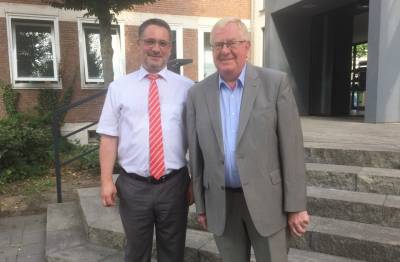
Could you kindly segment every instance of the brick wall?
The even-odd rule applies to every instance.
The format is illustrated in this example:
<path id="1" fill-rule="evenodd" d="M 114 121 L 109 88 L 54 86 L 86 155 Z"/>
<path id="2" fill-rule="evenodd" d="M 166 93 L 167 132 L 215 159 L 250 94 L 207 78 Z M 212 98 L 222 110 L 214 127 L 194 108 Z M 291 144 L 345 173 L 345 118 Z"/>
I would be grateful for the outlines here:
<path id="1" fill-rule="evenodd" d="M 157 13 L 178 15 L 195 16 L 218 17 L 233 16 L 246 19 L 250 18 L 251 0 L 226 0 L 222 1 L 210 0 L 160 0 L 152 4 L 138 5 L 133 9 L 137 12 Z M 19 3 L 26 4 L 47 5 L 47 0 L 0 0 L 0 2 Z"/>
<path id="2" fill-rule="evenodd" d="M 202 0 L 193 1 L 171 0 L 161 0 L 152 5 L 137 6 L 134 11 L 137 12 L 145 12 L 191 16 L 215 17 L 234 16 L 246 19 L 250 17 L 250 0 L 228 0 L 224 1 Z M 62 76 L 63 91 L 69 86 L 72 86 L 74 90 L 73 95 L 73 101 L 75 101 L 98 92 L 100 89 L 81 89 L 78 29 L 76 22 L 72 22 L 60 21 L 59 25 L 60 35 L 60 45 L 61 67 L 60 72 Z M 197 30 L 193 29 L 183 29 L 183 58 L 189 58 L 194 59 L 192 63 L 184 66 L 184 75 L 194 80 L 198 80 L 198 62 L 197 51 L 198 47 Z M 126 73 L 129 73 L 139 68 L 140 64 L 137 45 L 137 26 L 125 25 L 125 44 L 126 66 Z M 65 121 L 72 123 L 93 121 L 98 119 L 105 98 L 101 97 L 96 100 L 72 110 L 67 115 Z M 10 82 L 6 25 L 6 18 L 0 17 L 0 53 L 0 79 Z M 25 89 L 19 90 L 20 96 L 19 110 L 23 111 L 29 111 L 36 105 L 37 97 L 39 90 Z M 0 2 L 25 3 L 28 4 L 43 4 L 43 0 L 31 0 L 27 1 L 21 0 L 8 1 L 0 0 Z M 4 113 L 4 107 L 0 98 L 0 118 Z"/>
<path id="3" fill-rule="evenodd" d="M 198 79 L 198 60 L 197 53 L 198 47 L 197 30 L 189 29 L 184 29 L 183 32 L 183 58 L 186 58 L 193 59 L 193 63 L 183 66 L 184 70 L 184 75 L 195 81 L 199 80 Z"/>
<path id="4" fill-rule="evenodd" d="M 60 44 L 62 67 L 63 87 L 64 89 L 69 86 L 73 86 L 74 89 L 73 94 L 73 101 L 75 101 L 94 94 L 100 90 L 95 90 L 81 89 L 80 69 L 79 46 L 77 23 L 75 22 L 60 22 Z M 98 119 L 100 111 L 101 110 L 104 98 L 99 98 L 69 111 L 65 119 L 66 122 L 83 122 L 94 121 Z"/>
<path id="5" fill-rule="evenodd" d="M 179 15 L 194 16 L 217 17 L 233 16 L 241 18 L 246 19 L 250 18 L 251 6 L 250 0 L 226 0 L 222 1 L 210 0 L 193 0 L 189 1 L 187 0 L 160 0 L 153 4 L 148 4 L 139 6 L 135 6 L 135 11 L 139 12 L 143 12 L 158 13 Z"/>
<path id="6" fill-rule="evenodd" d="M 43 5 L 47 5 L 47 1 L 45 0 L 11 0 L 13 1 L 7 0 L 0 0 L 0 2 L 12 3 L 25 4 L 30 4 Z"/>
<path id="7" fill-rule="evenodd" d="M 137 26 L 125 26 L 125 45 L 126 73 L 129 73 L 134 71 L 138 69 L 140 65 L 137 42 L 138 28 Z"/>
<path id="8" fill-rule="evenodd" d="M 10 80 L 8 50 L 6 24 L 6 19 L 4 18 L 0 18 L 0 80 L 4 80 L 7 84 Z M 0 98 L 0 118 L 4 116 L 5 115 L 5 111 L 2 99 Z"/>

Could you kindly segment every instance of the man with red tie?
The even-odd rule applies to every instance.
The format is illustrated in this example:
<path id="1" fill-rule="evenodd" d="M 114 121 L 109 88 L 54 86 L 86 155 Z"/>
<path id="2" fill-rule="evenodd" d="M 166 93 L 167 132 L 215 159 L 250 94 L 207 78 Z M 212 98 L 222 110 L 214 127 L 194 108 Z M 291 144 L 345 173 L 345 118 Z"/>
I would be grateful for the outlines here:
<path id="1" fill-rule="evenodd" d="M 158 262 L 183 262 L 188 206 L 192 201 L 192 197 L 186 159 L 187 143 L 185 133 L 184 111 L 187 92 L 194 82 L 167 69 L 166 65 L 171 52 L 171 29 L 165 21 L 158 19 L 150 19 L 140 25 L 138 45 L 141 64 L 140 69 L 116 80 L 110 84 L 98 126 L 97 132 L 101 135 L 100 146 L 101 188 L 101 198 L 104 206 L 113 206 L 117 194 L 120 200 L 120 213 L 127 240 L 125 248 L 125 262 L 150 262 L 154 227 L 156 232 Z M 117 158 L 122 171 L 115 184 L 112 180 L 113 167 Z"/>

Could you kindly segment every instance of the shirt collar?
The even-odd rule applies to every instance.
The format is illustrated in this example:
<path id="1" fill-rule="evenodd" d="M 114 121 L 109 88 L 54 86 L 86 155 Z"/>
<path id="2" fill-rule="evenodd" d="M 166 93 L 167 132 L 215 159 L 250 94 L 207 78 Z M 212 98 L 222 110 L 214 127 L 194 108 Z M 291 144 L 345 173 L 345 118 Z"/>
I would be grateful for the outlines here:
<path id="1" fill-rule="evenodd" d="M 241 72 L 237 80 L 236 79 L 237 83 L 237 87 L 244 87 L 245 75 L 247 65 L 246 63 L 243 67 Z M 224 84 L 227 88 L 228 86 L 228 84 L 222 79 L 220 75 L 219 76 L 219 85 L 220 89 Z"/>
<path id="2" fill-rule="evenodd" d="M 144 79 L 149 73 L 142 65 L 139 70 L 138 76 L 140 80 Z M 167 76 L 168 72 L 167 67 L 164 67 L 162 70 L 157 73 L 162 78 L 165 80 L 167 80 Z"/>

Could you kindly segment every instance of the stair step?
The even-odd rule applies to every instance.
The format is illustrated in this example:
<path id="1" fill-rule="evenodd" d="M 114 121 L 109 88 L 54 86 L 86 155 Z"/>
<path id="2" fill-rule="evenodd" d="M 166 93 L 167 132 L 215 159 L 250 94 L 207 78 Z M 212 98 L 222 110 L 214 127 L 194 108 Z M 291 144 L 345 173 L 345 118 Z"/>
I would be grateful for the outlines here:
<path id="1" fill-rule="evenodd" d="M 319 252 L 336 256 L 368 261 L 371 262 L 394 262 L 400 255 L 400 229 L 350 221 L 340 220 L 315 216 L 311 216 L 311 223 L 305 236 L 301 238 L 292 239 L 291 243 L 291 247 L 310 251 Z M 195 209 L 191 207 L 188 222 L 188 227 L 200 228 L 195 218 Z"/>
<path id="2" fill-rule="evenodd" d="M 310 163 L 306 163 L 307 175 L 307 181 L 308 185 L 329 188 L 333 188 L 354 191 L 375 193 L 395 195 L 400 195 L 400 170 L 396 169 L 377 168 L 350 166 L 326 164 Z"/>
<path id="3" fill-rule="evenodd" d="M 307 201 L 308 211 L 313 215 L 333 218 L 364 223 L 375 224 L 386 226 L 400 228 L 400 196 L 391 196 L 371 193 L 355 192 L 343 190 L 330 189 L 314 187 L 307 187 L 307 195 L 308 193 Z"/>
<path id="4" fill-rule="evenodd" d="M 65 202 L 67 203 L 55 204 L 49 204 L 47 210 L 46 240 L 46 255 L 65 249 L 75 246 L 78 246 L 86 242 L 86 237 L 83 230 L 82 223 L 80 218 L 79 209 L 77 204 L 72 202 Z"/>
<path id="5" fill-rule="evenodd" d="M 47 212 L 46 245 L 46 258 L 48 262 L 75 262 L 86 261 L 90 262 L 105 261 L 122 261 L 122 252 L 101 246 L 88 243 L 84 229 L 83 221 L 82 221 L 78 204 L 74 202 L 67 202 L 65 203 L 48 205 Z"/>
<path id="6" fill-rule="evenodd" d="M 292 247 L 328 254 L 373 262 L 390 262 L 397 261 L 400 256 L 400 229 L 381 226 L 348 221 L 312 216 L 309 230 L 303 238 L 297 239 L 291 243 Z"/>
<path id="7" fill-rule="evenodd" d="M 309 231 L 304 238 L 293 242 L 292 247 L 343 257 L 347 257 L 372 262 L 384 262 L 395 261 L 395 257 L 400 257 L 400 229 L 356 222 L 313 216 Z M 87 222 L 90 243 L 121 250 L 124 239 L 124 235 L 117 208 L 105 208 L 101 206 L 98 188 L 78 190 L 83 217 Z M 358 215 L 352 215 L 363 220 L 361 213 L 374 217 L 373 210 L 379 206 L 399 211 L 399 197 L 357 192 L 348 192 L 339 190 L 316 188 L 309 188 L 309 199 L 318 199 L 315 203 L 311 201 L 311 205 L 320 205 L 322 210 L 330 215 L 335 215 L 332 210 L 343 215 L 352 214 L 346 209 L 362 210 Z M 215 257 L 215 253 L 211 252 L 215 247 L 211 235 L 206 235 L 208 243 L 202 237 L 195 241 L 188 233 L 188 247 L 190 251 L 187 256 L 201 256 L 204 261 L 211 261 L 207 256 Z M 194 207 L 191 205 L 188 221 L 188 228 L 198 228 Z M 99 242 L 103 236 L 107 236 L 107 243 Z M 195 251 L 200 247 L 206 251 L 199 253 Z M 399 216 L 394 213 L 393 218 L 398 220 Z M 327 202 L 328 208 L 323 207 Z"/>
<path id="8" fill-rule="evenodd" d="M 389 227 L 400 228 L 400 196 L 393 196 L 370 193 L 356 192 L 341 190 L 311 187 L 307 187 L 307 208 L 311 215 L 334 218 L 338 219 L 372 224 L 376 224 Z M 190 207 L 188 217 L 188 227 L 191 228 L 201 230 L 200 226 L 197 222 L 197 217 L 195 211 L 195 207 L 194 205 Z"/>
<path id="9" fill-rule="evenodd" d="M 354 149 L 332 148 L 321 147 L 306 145 L 305 150 L 306 162 L 314 163 L 335 164 L 340 165 L 361 166 L 366 167 L 387 168 L 400 169 L 400 151 L 382 151 L 363 149 Z"/>
<path id="10" fill-rule="evenodd" d="M 59 261 L 66 262 L 78 262 L 82 261 L 93 262 L 108 261 L 110 262 L 123 261 L 123 257 L 122 252 L 117 253 L 117 251 L 106 248 L 88 243 L 85 244 L 64 249 L 54 253 L 47 257 L 47 262 L 61 262 Z"/>
<path id="11" fill-rule="evenodd" d="M 100 188 L 96 187 L 97 188 L 90 188 L 78 189 L 77 191 L 79 198 L 79 202 L 86 231 L 88 235 L 88 239 L 91 243 L 111 248 L 122 250 L 125 242 L 125 236 L 118 209 L 118 203 L 114 206 L 105 208 L 100 201 Z"/>
<path id="12" fill-rule="evenodd" d="M 208 232 L 205 232 L 197 230 L 188 229 L 187 231 L 186 250 L 185 261 L 223 262 L 217 248 L 212 234 Z M 359 260 L 349 259 L 347 258 L 324 254 L 316 252 L 310 251 L 302 250 L 291 248 L 289 252 L 289 262 L 362 262 Z M 256 262 L 253 251 L 251 257 L 251 262 Z"/>
<path id="13" fill-rule="evenodd" d="M 289 262 L 361 262 L 361 260 L 349 259 L 350 258 L 341 257 L 315 252 L 291 248 L 289 252 Z"/>

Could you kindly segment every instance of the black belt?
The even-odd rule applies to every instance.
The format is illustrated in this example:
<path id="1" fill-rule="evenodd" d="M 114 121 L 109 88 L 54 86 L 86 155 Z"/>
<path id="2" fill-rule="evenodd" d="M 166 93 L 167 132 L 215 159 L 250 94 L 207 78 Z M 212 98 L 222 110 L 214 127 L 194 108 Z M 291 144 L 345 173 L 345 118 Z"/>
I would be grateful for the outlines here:
<path id="1" fill-rule="evenodd" d="M 243 193 L 243 191 L 242 187 L 237 188 L 225 187 L 225 190 L 229 192 L 236 193 Z"/>
<path id="2" fill-rule="evenodd" d="M 121 168 L 122 172 L 123 173 L 136 180 L 145 182 L 153 184 L 160 184 L 165 182 L 181 172 L 185 169 L 186 169 L 186 166 L 179 169 L 175 169 L 173 170 L 169 173 L 160 177 L 159 179 L 156 179 L 152 176 L 145 177 L 137 174 L 135 173 L 130 173 L 126 172 L 123 168 Z"/>

